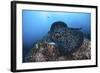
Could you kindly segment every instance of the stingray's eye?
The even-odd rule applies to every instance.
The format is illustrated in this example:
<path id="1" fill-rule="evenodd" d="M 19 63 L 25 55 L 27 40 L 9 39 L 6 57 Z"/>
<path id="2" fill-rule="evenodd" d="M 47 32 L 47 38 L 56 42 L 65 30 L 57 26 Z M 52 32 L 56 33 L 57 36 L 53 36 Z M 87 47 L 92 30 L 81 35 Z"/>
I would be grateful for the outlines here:
<path id="1" fill-rule="evenodd" d="M 56 32 L 55 34 L 54 32 L 54 37 L 57 39 L 61 37 L 60 33 Z"/>

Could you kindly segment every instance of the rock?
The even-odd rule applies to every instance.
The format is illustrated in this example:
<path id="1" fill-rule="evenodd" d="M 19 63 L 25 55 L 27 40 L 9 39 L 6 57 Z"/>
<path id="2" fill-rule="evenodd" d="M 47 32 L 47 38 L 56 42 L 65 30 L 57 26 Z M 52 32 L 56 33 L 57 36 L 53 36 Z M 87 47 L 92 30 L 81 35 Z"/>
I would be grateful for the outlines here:
<path id="1" fill-rule="evenodd" d="M 80 60 L 87 59 L 91 59 L 91 44 L 89 40 L 85 38 L 83 43 L 81 47 L 80 46 L 79 50 L 73 53 L 73 56 L 75 60 Z"/>
<path id="2" fill-rule="evenodd" d="M 51 42 L 47 43 L 43 43 L 42 41 L 42 43 L 40 42 L 36 45 L 40 45 L 38 47 L 40 48 L 35 49 L 37 48 L 33 48 L 33 51 L 32 49 L 33 53 L 32 51 L 31 54 L 28 56 L 27 61 L 34 62 L 39 62 L 50 61 L 54 61 L 58 58 L 59 54 L 59 52 L 57 47 L 55 43 Z M 44 45 L 45 45 L 45 46 L 44 47 Z"/>
<path id="3" fill-rule="evenodd" d="M 89 40 L 85 38 L 81 47 L 79 48 L 78 49 L 78 50 L 73 53 L 65 55 L 60 56 L 62 55 L 60 55 L 61 51 L 59 51 L 59 47 L 54 43 L 53 42 L 49 43 L 45 43 L 41 42 L 43 43 L 39 42 L 38 44 L 39 46 L 40 47 L 36 49 L 35 47 L 32 49 L 30 54 L 27 58 L 27 62 L 43 62 L 47 61 L 45 62 L 50 61 L 58 61 L 73 60 L 78 60 L 91 59 L 91 45 Z M 46 44 L 45 45 L 45 46 L 42 45 Z"/>
<path id="4" fill-rule="evenodd" d="M 65 59 L 65 57 L 63 56 L 60 57 L 59 56 L 57 60 L 60 61 L 64 61 Z"/>
<path id="5" fill-rule="evenodd" d="M 46 60 L 44 56 L 41 52 L 37 52 L 34 57 L 33 55 L 33 59 L 34 58 L 36 62 L 42 62 L 46 61 Z"/>

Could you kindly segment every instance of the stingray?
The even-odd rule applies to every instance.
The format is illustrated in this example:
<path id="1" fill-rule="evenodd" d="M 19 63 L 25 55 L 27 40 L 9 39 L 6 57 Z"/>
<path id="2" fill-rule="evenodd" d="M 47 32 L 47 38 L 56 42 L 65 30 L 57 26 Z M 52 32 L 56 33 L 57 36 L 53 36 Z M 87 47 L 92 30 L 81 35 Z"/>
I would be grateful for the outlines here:
<path id="1" fill-rule="evenodd" d="M 83 32 L 79 30 L 81 30 L 81 28 L 73 28 L 67 27 L 69 26 L 65 23 L 60 21 L 56 21 L 58 22 L 54 22 L 51 27 L 49 32 L 48 32 L 50 36 L 49 37 L 52 42 L 56 43 L 59 47 L 60 52 L 62 52 L 64 54 L 69 54 L 74 52 L 78 50 L 79 48 L 79 46 L 80 48 L 83 42 L 84 36 L 83 37 Z"/>

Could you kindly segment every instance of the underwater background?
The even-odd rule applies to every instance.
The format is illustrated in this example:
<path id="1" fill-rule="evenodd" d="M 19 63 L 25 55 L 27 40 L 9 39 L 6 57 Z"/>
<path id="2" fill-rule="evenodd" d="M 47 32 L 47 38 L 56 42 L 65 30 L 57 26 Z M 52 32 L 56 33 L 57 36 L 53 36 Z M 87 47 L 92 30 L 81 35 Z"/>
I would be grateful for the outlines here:
<path id="1" fill-rule="evenodd" d="M 37 43 L 37 41 L 42 39 L 44 35 L 45 36 L 47 34 L 50 29 L 52 24 L 57 21 L 61 21 L 67 24 L 68 27 L 75 28 L 83 28 L 80 30 L 84 33 L 84 37 L 90 40 L 91 40 L 91 15 L 90 13 L 86 13 L 72 12 L 57 12 L 45 11 L 41 11 L 27 10 L 23 10 L 22 13 L 22 39 L 23 43 L 22 41 L 23 45 L 23 62 L 25 61 L 25 57 L 26 57 L 33 46 L 36 41 Z"/>

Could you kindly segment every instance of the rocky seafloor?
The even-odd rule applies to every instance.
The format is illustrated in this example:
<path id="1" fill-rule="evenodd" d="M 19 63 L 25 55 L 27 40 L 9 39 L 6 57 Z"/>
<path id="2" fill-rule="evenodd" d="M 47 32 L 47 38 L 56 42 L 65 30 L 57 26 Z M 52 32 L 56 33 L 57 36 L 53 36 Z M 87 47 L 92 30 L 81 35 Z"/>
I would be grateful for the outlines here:
<path id="1" fill-rule="evenodd" d="M 48 43 L 43 42 L 45 43 L 41 42 L 37 43 L 35 47 L 32 48 L 29 54 L 26 58 L 26 62 L 43 62 L 47 61 L 45 62 L 50 61 L 58 61 L 73 60 L 82 60 L 91 59 L 91 44 L 89 40 L 85 38 L 82 45 L 81 46 L 78 50 L 70 54 L 65 54 L 67 55 L 63 54 L 65 55 L 60 55 L 61 53 L 58 48 L 60 47 L 58 47 L 53 45 L 52 47 L 56 49 L 53 49 L 55 50 L 49 51 L 47 48 L 51 47 L 48 45 Z"/>

